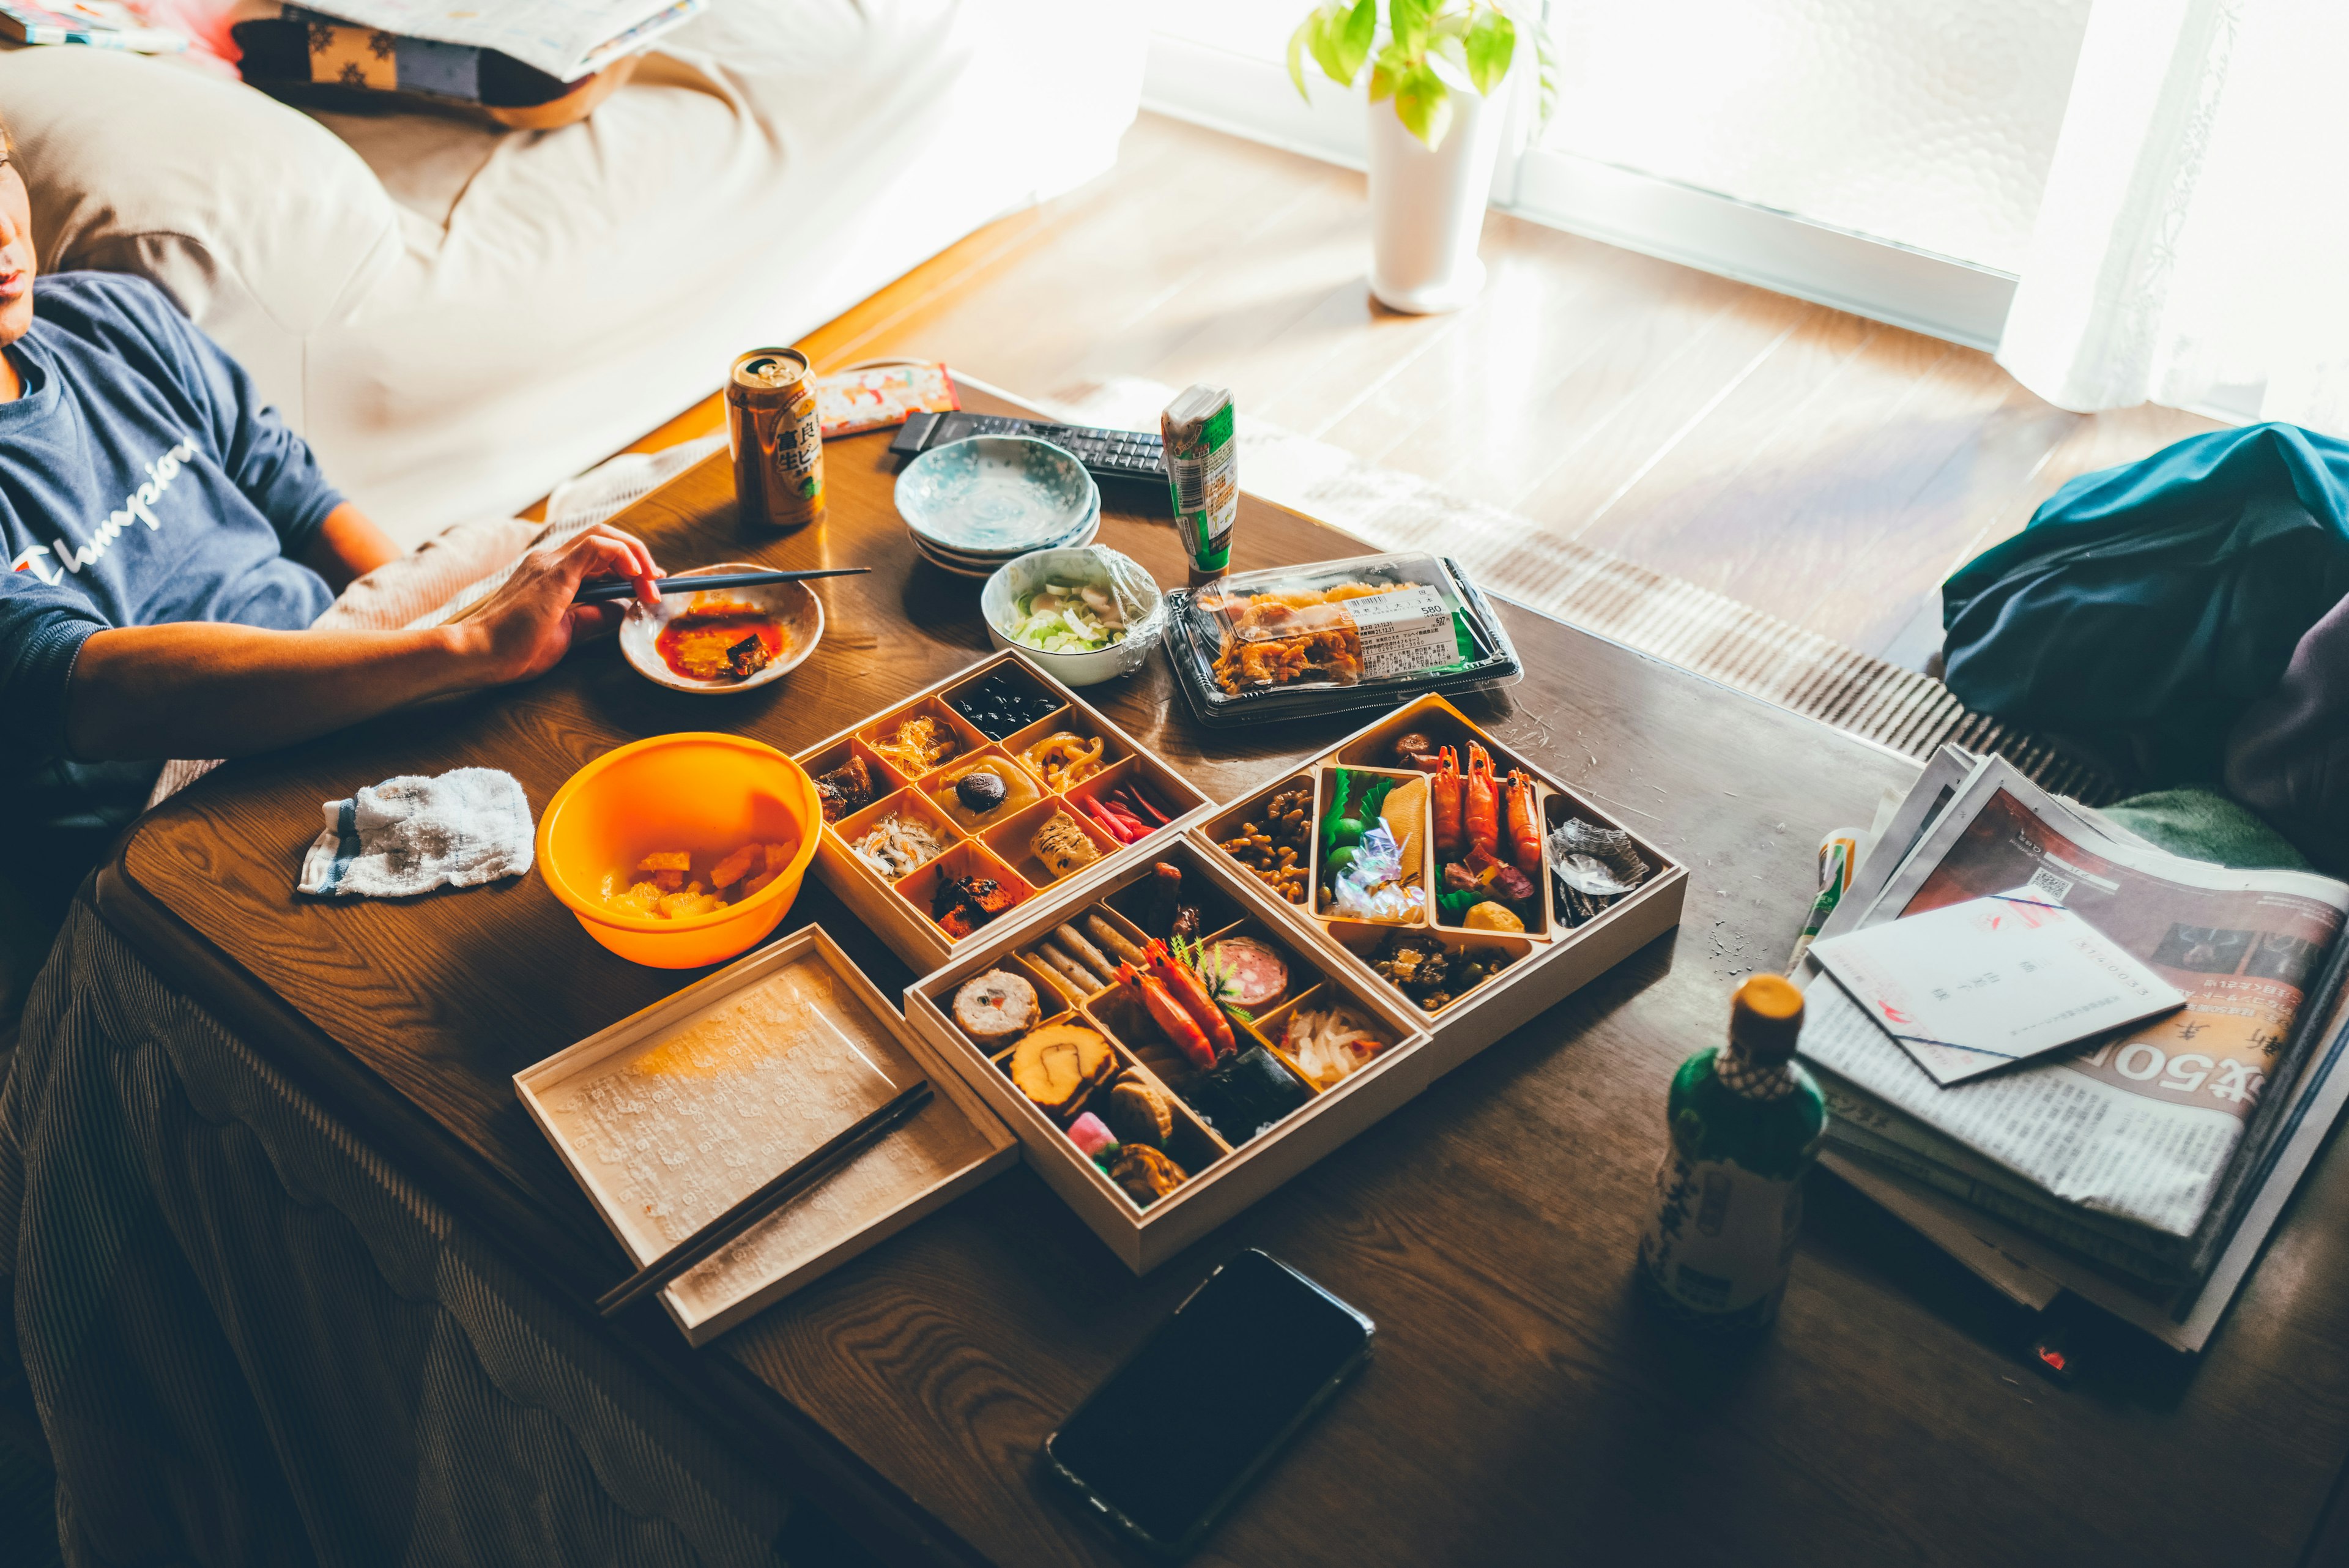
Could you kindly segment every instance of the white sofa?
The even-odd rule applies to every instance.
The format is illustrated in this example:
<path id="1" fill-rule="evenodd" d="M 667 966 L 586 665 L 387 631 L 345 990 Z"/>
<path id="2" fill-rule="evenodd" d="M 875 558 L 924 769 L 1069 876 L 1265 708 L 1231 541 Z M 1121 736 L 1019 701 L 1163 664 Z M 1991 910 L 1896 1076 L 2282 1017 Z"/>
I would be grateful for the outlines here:
<path id="1" fill-rule="evenodd" d="M 435 113 L 303 114 L 244 87 L 162 61 L 66 47 L 0 54 L 0 109 L 16 132 L 44 270 L 100 266 L 151 275 L 243 361 L 342 486 L 397 537 L 411 545 L 451 522 L 512 512 L 711 391 L 740 348 L 792 340 L 989 219 L 1068 188 L 1106 168 L 1139 100 L 1143 40 L 1132 0 L 715 0 L 711 10 L 670 37 L 586 123 L 549 133 L 504 132 Z"/>

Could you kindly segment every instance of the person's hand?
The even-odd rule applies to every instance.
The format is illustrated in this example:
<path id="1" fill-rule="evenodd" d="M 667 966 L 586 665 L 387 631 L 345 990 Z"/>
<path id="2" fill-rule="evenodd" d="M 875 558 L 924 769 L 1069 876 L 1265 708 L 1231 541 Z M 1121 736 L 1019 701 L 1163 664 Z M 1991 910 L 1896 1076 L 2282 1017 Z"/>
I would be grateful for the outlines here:
<path id="1" fill-rule="evenodd" d="M 456 628 L 465 634 L 482 676 L 491 684 L 527 680 L 554 666 L 574 643 L 614 631 L 626 611 L 623 602 L 581 605 L 572 602 L 584 582 L 594 577 L 634 577 L 638 600 L 657 606 L 659 597 L 650 585 L 660 573 L 644 543 L 626 532 L 601 524 L 560 545 L 533 549 L 523 556 L 506 583 Z"/>

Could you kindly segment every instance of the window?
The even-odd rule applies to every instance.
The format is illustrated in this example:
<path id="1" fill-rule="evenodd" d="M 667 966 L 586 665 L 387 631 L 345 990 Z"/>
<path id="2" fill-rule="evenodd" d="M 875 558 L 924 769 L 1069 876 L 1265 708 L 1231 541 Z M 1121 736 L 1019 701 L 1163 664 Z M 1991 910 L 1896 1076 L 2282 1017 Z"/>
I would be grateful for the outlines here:
<path id="1" fill-rule="evenodd" d="M 1557 60 L 1558 108 L 1531 144 L 1509 150 L 1495 189 L 1518 214 L 1953 339 L 1985 346 L 1995 341 L 2034 218 L 2087 19 L 2086 0 L 1548 0 L 1547 24 Z M 1364 161 L 1361 98 L 1315 82 L 1311 107 L 1299 100 L 1284 72 L 1285 43 L 1307 0 L 1147 0 L 1154 34 L 1146 99 L 1152 108 L 1358 167 Z"/>

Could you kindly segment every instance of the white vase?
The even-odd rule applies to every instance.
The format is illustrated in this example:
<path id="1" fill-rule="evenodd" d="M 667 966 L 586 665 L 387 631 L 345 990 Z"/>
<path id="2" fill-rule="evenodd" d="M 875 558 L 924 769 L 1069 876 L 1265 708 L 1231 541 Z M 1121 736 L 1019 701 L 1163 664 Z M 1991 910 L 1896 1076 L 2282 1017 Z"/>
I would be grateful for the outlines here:
<path id="1" fill-rule="evenodd" d="M 1472 301 L 1482 288 L 1485 270 L 1476 253 L 1496 157 L 1507 118 L 1505 108 L 1509 87 L 1506 84 L 1488 100 L 1463 83 L 1450 88 L 1454 113 L 1447 135 L 1432 151 L 1402 126 L 1392 100 L 1369 103 L 1369 175 L 1372 228 L 1371 294 L 1381 303 L 1401 313 L 1431 314 L 1458 310 Z"/>

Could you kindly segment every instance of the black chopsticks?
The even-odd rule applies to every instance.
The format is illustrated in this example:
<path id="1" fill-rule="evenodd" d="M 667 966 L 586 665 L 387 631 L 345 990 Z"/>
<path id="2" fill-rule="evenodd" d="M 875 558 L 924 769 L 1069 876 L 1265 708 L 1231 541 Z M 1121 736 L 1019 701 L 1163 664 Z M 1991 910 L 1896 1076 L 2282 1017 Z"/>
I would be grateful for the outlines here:
<path id="1" fill-rule="evenodd" d="M 644 1296 L 662 1288 L 741 1238 L 753 1226 L 808 1189 L 926 1104 L 934 1092 L 927 1079 L 908 1087 L 778 1174 L 597 1300 L 597 1311 L 610 1318 Z"/>
<path id="2" fill-rule="evenodd" d="M 723 573 L 655 579 L 654 589 L 664 595 L 808 580 L 868 573 L 869 567 L 853 566 L 826 569 Z M 609 579 L 584 586 L 574 596 L 574 603 L 596 603 L 633 598 L 636 588 L 633 579 Z"/>

